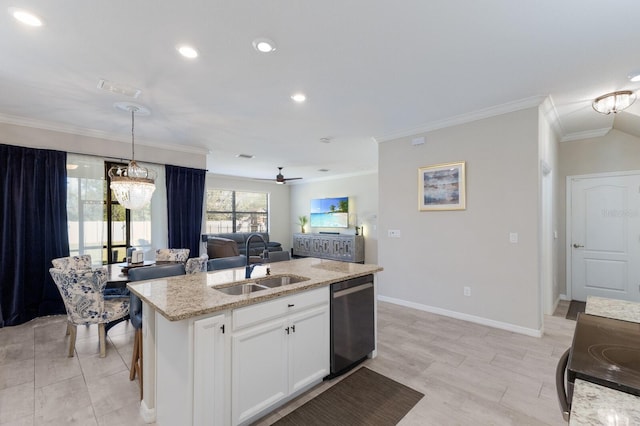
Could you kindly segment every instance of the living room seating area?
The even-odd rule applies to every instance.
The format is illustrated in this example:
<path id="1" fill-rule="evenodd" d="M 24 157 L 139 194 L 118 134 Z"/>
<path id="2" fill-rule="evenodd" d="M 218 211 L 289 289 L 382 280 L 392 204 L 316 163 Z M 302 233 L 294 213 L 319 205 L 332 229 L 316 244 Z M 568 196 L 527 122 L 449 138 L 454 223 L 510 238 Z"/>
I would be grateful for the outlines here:
<path id="1" fill-rule="evenodd" d="M 226 257 L 238 255 L 253 256 L 260 256 L 264 249 L 264 244 L 259 239 L 255 238 L 250 242 L 249 253 L 246 253 L 246 242 L 249 236 L 253 234 L 249 232 L 238 232 L 236 233 L 203 234 L 207 237 L 207 250 L 209 258 L 213 258 Z M 282 251 L 281 243 L 269 240 L 269 233 L 256 233 L 261 236 L 267 244 L 267 248 L 269 252 Z M 234 251 L 232 244 L 221 240 L 230 240 L 234 242 L 236 246 L 237 252 Z"/>

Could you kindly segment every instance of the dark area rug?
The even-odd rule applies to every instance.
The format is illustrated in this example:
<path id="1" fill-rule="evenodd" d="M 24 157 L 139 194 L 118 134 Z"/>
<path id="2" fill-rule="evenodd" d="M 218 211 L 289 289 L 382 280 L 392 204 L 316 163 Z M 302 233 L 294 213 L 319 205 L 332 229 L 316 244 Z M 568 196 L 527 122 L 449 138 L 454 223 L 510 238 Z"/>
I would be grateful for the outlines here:
<path id="1" fill-rule="evenodd" d="M 283 426 L 339 425 L 343 426 L 358 425 L 377 426 L 396 425 L 406 414 L 424 395 L 412 389 L 367 368 L 363 367 L 273 424 Z"/>
<path id="2" fill-rule="evenodd" d="M 573 300 L 570 303 L 569 308 L 566 315 L 566 319 L 576 320 L 577 318 L 578 313 L 582 312 L 583 313 L 585 312 L 586 304 L 586 302 L 582 302 Z"/>

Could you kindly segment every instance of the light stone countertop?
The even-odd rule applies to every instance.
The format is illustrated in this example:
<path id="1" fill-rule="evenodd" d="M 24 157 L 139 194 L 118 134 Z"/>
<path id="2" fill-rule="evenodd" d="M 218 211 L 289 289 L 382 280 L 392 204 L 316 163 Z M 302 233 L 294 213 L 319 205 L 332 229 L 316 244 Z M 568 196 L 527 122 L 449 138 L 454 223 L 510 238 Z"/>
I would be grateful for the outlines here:
<path id="1" fill-rule="evenodd" d="M 312 258 L 305 258 L 269 264 L 272 278 L 281 275 L 291 275 L 308 278 L 308 280 L 280 287 L 262 290 L 244 295 L 228 295 L 216 290 L 215 287 L 225 287 L 235 283 L 250 282 L 266 277 L 266 267 L 262 265 L 256 266 L 250 280 L 244 279 L 245 267 L 134 282 L 127 283 L 127 288 L 171 322 L 228 309 L 233 309 L 301 291 L 324 286 L 347 279 L 378 272 L 384 269 L 376 265 L 351 263 Z"/>
<path id="2" fill-rule="evenodd" d="M 576 379 L 575 384 L 569 424 L 571 426 L 603 425 L 610 426 L 629 426 L 640 425 L 640 397 L 605 387 L 586 381 Z"/>
<path id="3" fill-rule="evenodd" d="M 575 382 L 569 426 L 593 426 L 597 425 L 616 426 L 627 426 L 640 425 L 640 397 L 605 387 L 589 382 L 578 379 Z M 598 297 L 588 296 L 585 313 L 600 316 L 634 322 L 640 322 L 640 303 L 631 302 Z"/>
<path id="4" fill-rule="evenodd" d="M 585 313 L 588 314 L 616 319 L 633 322 L 640 323 L 640 303 L 613 299 L 592 296 L 588 296 L 587 300 Z"/>

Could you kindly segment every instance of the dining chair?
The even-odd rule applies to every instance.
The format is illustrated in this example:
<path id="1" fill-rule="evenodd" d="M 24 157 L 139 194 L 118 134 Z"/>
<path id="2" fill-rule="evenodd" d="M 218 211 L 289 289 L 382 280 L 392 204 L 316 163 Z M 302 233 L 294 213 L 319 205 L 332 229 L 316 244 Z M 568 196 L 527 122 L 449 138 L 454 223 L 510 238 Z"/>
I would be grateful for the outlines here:
<path id="1" fill-rule="evenodd" d="M 187 274 L 194 274 L 200 272 L 207 272 L 207 262 L 209 258 L 207 254 L 204 254 L 199 257 L 187 259 L 185 266 L 185 270 Z"/>
<path id="2" fill-rule="evenodd" d="M 130 307 L 129 311 L 131 325 L 135 328 L 134 345 L 130 371 L 130 380 L 134 380 L 137 372 L 139 379 L 140 398 L 142 401 L 143 395 L 143 376 L 142 369 L 143 363 L 142 340 L 142 302 L 140 298 L 133 293 L 130 293 Z M 151 266 L 136 268 L 129 270 L 128 277 L 131 282 L 174 276 L 185 275 L 185 266 L 181 262 L 176 264 Z"/>
<path id="3" fill-rule="evenodd" d="M 171 249 L 168 248 L 164 249 L 156 249 L 156 261 L 159 262 L 173 261 L 174 262 L 181 262 L 185 263 L 188 259 L 190 250 L 188 249 Z"/>
<path id="4" fill-rule="evenodd" d="M 246 256 L 242 255 L 226 257 L 219 258 L 209 259 L 207 263 L 207 271 L 211 271 L 218 270 L 242 267 L 246 266 Z"/>
<path id="5" fill-rule="evenodd" d="M 67 330 L 66 335 L 70 335 L 69 349 L 68 356 L 73 357 L 77 332 L 76 325 L 98 324 L 100 357 L 106 357 L 106 337 L 105 324 L 126 317 L 129 313 L 129 299 L 119 299 L 105 300 L 103 292 L 107 282 L 107 273 L 105 268 L 95 269 L 68 269 L 50 268 L 49 271 L 62 297 L 67 313 Z M 55 265 L 64 266 L 64 262 L 51 262 Z"/>
<path id="6" fill-rule="evenodd" d="M 271 263 L 283 261 L 287 261 L 291 260 L 290 254 L 289 251 L 283 251 L 277 251 L 269 252 L 269 257 L 264 261 Z"/>

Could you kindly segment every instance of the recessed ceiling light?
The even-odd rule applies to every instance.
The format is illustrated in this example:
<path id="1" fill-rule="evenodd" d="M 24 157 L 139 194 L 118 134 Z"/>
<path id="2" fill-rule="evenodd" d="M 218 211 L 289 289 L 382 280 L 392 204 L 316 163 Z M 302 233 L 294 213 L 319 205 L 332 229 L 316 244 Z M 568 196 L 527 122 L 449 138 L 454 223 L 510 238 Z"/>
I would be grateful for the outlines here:
<path id="1" fill-rule="evenodd" d="M 262 53 L 270 53 L 276 50 L 276 47 L 274 42 L 268 39 L 264 38 L 258 38 L 253 41 L 252 44 L 255 50 Z"/>
<path id="2" fill-rule="evenodd" d="M 305 101 L 307 96 L 302 93 L 296 93 L 291 96 L 291 99 L 295 101 L 296 102 L 301 103 Z"/>
<path id="3" fill-rule="evenodd" d="M 628 75 L 629 80 L 633 82 L 639 82 L 640 80 L 640 71 L 634 71 Z"/>
<path id="4" fill-rule="evenodd" d="M 237 158 L 251 159 L 255 157 L 254 155 L 246 154 L 237 154 L 236 157 Z"/>
<path id="5" fill-rule="evenodd" d="M 324 137 L 320 138 L 320 140 L 321 143 L 327 143 L 325 144 L 331 143 L 331 138 L 327 137 Z"/>
<path id="6" fill-rule="evenodd" d="M 322 168 L 324 169 L 318 169 L 318 172 L 327 172 L 330 170 L 328 169 Z"/>
<path id="7" fill-rule="evenodd" d="M 32 13 L 23 9 L 16 8 L 11 6 L 8 10 L 11 15 L 17 20 L 26 25 L 35 27 L 39 27 L 43 25 L 43 21 L 39 17 Z"/>
<path id="8" fill-rule="evenodd" d="M 183 56 L 190 59 L 193 59 L 199 56 L 198 51 L 194 48 L 190 46 L 186 45 L 182 45 L 177 47 L 178 52 Z"/>

